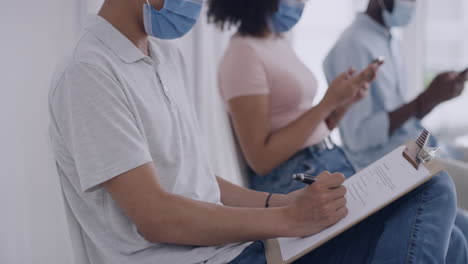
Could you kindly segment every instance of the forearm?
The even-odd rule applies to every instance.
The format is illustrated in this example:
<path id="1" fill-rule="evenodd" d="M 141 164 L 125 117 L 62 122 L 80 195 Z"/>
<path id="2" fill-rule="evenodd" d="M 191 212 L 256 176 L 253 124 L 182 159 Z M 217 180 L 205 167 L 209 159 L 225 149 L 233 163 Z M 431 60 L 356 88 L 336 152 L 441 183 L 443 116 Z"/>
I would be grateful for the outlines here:
<path id="1" fill-rule="evenodd" d="M 302 148 L 309 137 L 330 114 L 335 109 L 333 109 L 325 104 L 319 104 L 304 114 L 286 127 L 274 132 L 269 136 L 264 144 L 258 148 L 255 152 L 251 153 L 251 158 L 256 161 L 255 163 L 260 165 L 256 167 L 256 172 L 260 174 L 266 174 L 289 159 Z"/>
<path id="2" fill-rule="evenodd" d="M 422 119 L 428 115 L 440 102 L 434 100 L 430 100 L 427 96 L 426 92 L 424 92 L 418 96 L 414 101 L 416 105 L 416 110 L 415 117 L 419 119 Z"/>
<path id="3" fill-rule="evenodd" d="M 257 209 L 228 207 L 216 204 L 198 201 L 168 192 L 161 186 L 153 163 L 148 163 L 124 173 L 104 183 L 104 187 L 122 210 L 135 225 L 141 235 L 149 241 L 155 243 L 164 243 L 182 245 L 197 245 L 201 246 L 226 244 L 227 243 L 257 240 L 288 235 L 290 231 L 285 231 L 286 226 L 292 227 L 291 222 L 295 219 L 291 217 L 287 207 L 274 209 Z"/>
<path id="4" fill-rule="evenodd" d="M 270 209 L 259 209 L 228 207 L 219 205 L 196 201 L 179 196 L 167 194 L 164 200 L 164 204 L 157 200 L 153 200 L 151 208 L 148 208 L 148 214 L 154 214 L 147 219 L 152 219 L 152 223 L 147 223 L 154 228 L 144 234 L 146 238 L 155 243 L 165 243 L 183 245 L 206 246 L 218 245 L 267 239 L 277 237 L 286 236 L 284 216 L 284 208 Z"/>
<path id="5" fill-rule="evenodd" d="M 389 131 L 391 135 L 394 132 L 410 119 L 414 117 L 419 119 L 423 119 L 427 115 L 433 110 L 434 106 L 433 106 L 424 100 L 424 94 L 422 94 L 409 103 L 404 105 L 398 109 L 390 113 L 389 114 L 390 126 Z"/>
<path id="6" fill-rule="evenodd" d="M 227 181 L 217 176 L 218 183 L 220 187 L 221 193 L 221 201 L 224 205 L 229 206 L 235 207 L 256 208 L 264 208 L 266 203 L 267 198 L 269 193 L 255 191 L 238 186 Z M 286 195 L 279 194 L 275 194 L 270 197 L 269 203 L 270 207 L 279 207 L 286 206 L 288 203 Z"/>
<path id="7" fill-rule="evenodd" d="M 328 118 L 326 120 L 327 125 L 330 131 L 334 130 L 338 125 L 343 118 L 346 113 L 347 109 L 346 107 L 342 107 L 332 112 Z"/>
<path id="8" fill-rule="evenodd" d="M 389 122 L 390 120 L 389 133 L 392 134 L 396 130 L 399 128 L 411 118 L 416 116 L 417 108 L 417 101 L 415 100 L 405 105 L 404 105 L 398 109 L 390 113 L 389 114 Z"/>

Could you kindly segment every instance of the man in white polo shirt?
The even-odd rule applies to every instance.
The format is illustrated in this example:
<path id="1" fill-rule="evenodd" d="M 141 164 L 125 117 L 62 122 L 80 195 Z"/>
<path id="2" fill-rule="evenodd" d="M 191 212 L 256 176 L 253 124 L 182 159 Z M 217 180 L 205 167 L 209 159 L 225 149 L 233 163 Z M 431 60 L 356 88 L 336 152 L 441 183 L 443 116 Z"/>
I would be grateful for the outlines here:
<path id="1" fill-rule="evenodd" d="M 65 199 L 82 228 L 88 258 L 91 263 L 105 264 L 114 263 L 155 264 L 220 263 L 265 263 L 264 247 L 260 240 L 278 237 L 308 236 L 317 233 L 341 219 L 347 214 L 343 174 L 322 173 L 314 185 L 286 196 L 256 192 L 241 188 L 214 176 L 202 144 L 192 100 L 187 89 L 186 70 L 179 52 L 163 41 L 149 40 L 148 34 L 161 39 L 179 38 L 190 30 L 200 14 L 202 0 L 106 0 L 101 10 L 81 37 L 65 67 L 59 71 L 50 93 L 51 136 Z M 372 247 L 377 244 L 384 221 L 393 211 L 384 210 L 305 257 L 302 262 L 331 263 L 361 263 L 372 259 Z M 455 217 L 455 201 L 452 185 L 439 186 L 440 194 L 427 199 L 427 204 L 436 199 L 443 207 L 434 209 L 450 221 Z M 448 237 L 451 230 L 438 227 L 434 232 Z M 421 192 L 438 184 L 433 182 L 415 192 Z M 384 251 L 393 247 L 391 243 L 384 247 Z M 400 202 L 404 210 L 405 199 Z M 407 251 L 399 251 L 403 256 Z"/>
<path id="2" fill-rule="evenodd" d="M 151 6 L 141 0 L 107 0 L 78 42 L 66 67 L 59 72 L 50 93 L 51 135 L 65 198 L 83 230 L 88 256 L 92 263 L 227 263 L 239 255 L 250 243 L 229 243 L 259 240 L 272 237 L 310 235 L 338 221 L 346 215 L 344 196 L 343 177 L 337 174 L 327 177 L 327 184 L 331 188 L 321 192 L 310 188 L 296 195 L 308 201 L 324 193 L 334 199 L 324 203 L 307 203 L 299 201 L 287 208 L 264 209 L 267 198 L 271 207 L 286 205 L 288 197 L 255 192 L 241 188 L 215 177 L 201 143 L 192 101 L 188 97 L 185 67 L 178 51 L 163 41 L 149 41 L 147 31 L 160 38 L 175 38 L 186 33 L 199 15 L 201 4 L 196 1 L 168 0 L 163 9 L 163 0 L 150 1 Z M 312 212 L 329 205 L 338 210 L 320 215 Z M 184 20 L 175 20 L 168 10 L 179 11 Z M 173 29 L 169 22 L 177 23 Z M 303 215 L 302 219 L 294 215 Z"/>

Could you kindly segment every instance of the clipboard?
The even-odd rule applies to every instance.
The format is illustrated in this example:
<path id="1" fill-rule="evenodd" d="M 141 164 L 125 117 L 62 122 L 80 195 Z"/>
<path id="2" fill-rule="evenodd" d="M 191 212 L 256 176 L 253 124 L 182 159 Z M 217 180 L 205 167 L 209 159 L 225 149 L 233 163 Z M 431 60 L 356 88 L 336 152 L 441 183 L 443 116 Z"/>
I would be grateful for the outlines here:
<path id="1" fill-rule="evenodd" d="M 434 159 L 436 157 L 439 150 L 438 148 L 431 148 L 426 147 L 431 135 L 429 131 L 424 130 L 416 141 L 409 141 L 403 146 L 396 149 L 393 153 L 399 149 L 404 150 L 396 157 L 401 157 L 401 162 L 408 162 L 414 169 L 414 173 L 419 172 L 422 165 L 427 170 L 428 174 L 420 181 L 410 186 L 405 190 L 400 192 L 390 199 L 380 204 L 368 212 L 339 228 L 332 230 L 333 226 L 319 233 L 308 238 L 295 238 L 294 241 L 306 240 L 317 236 L 327 230 L 331 233 L 311 245 L 297 250 L 297 254 L 288 258 L 283 258 L 281 243 L 280 239 L 270 239 L 264 241 L 265 247 L 265 253 L 268 264 L 287 264 L 292 263 L 308 253 L 314 250 L 357 224 L 372 215 L 404 196 L 431 179 L 440 172 L 444 170 L 444 166 Z M 368 167 L 375 166 L 392 153 L 389 154 Z M 338 226 L 338 222 L 335 226 Z"/>

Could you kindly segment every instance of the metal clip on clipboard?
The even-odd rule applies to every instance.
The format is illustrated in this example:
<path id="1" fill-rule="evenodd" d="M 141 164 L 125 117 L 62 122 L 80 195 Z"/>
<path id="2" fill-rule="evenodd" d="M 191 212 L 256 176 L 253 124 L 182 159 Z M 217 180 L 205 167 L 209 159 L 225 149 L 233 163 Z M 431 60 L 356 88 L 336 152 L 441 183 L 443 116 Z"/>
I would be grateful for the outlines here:
<path id="1" fill-rule="evenodd" d="M 440 149 L 436 148 L 426 147 L 431 135 L 428 130 L 424 130 L 421 134 L 416 141 L 410 141 L 406 143 L 406 149 L 403 153 L 404 158 L 416 169 L 419 169 L 420 164 L 428 163 L 436 157 Z"/>

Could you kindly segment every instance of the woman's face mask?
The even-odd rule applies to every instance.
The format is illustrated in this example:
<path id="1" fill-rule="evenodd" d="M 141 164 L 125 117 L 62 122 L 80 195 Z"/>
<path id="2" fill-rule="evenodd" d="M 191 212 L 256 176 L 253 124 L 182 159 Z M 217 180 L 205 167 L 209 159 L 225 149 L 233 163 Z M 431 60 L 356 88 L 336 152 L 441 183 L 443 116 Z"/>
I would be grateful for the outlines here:
<path id="1" fill-rule="evenodd" d="M 305 5 L 306 0 L 279 0 L 279 5 L 278 9 L 269 19 L 269 26 L 271 31 L 275 33 L 283 33 L 288 31 L 292 29 L 298 22 L 302 16 Z M 253 0 L 251 1 L 257 1 Z"/>
<path id="2" fill-rule="evenodd" d="M 200 15 L 203 3 L 203 0 L 165 0 L 163 8 L 160 10 L 156 10 L 147 0 L 147 4 L 144 4 L 143 18 L 145 30 L 147 34 L 160 39 L 174 39 L 182 37 L 190 31 L 197 21 Z"/>
<path id="3" fill-rule="evenodd" d="M 403 27 L 409 25 L 415 13 L 416 7 L 416 2 L 409 0 L 394 0 L 394 7 L 392 13 L 390 13 L 385 5 L 384 0 L 380 0 L 381 5 L 383 9 L 383 17 L 385 24 L 389 27 Z"/>

